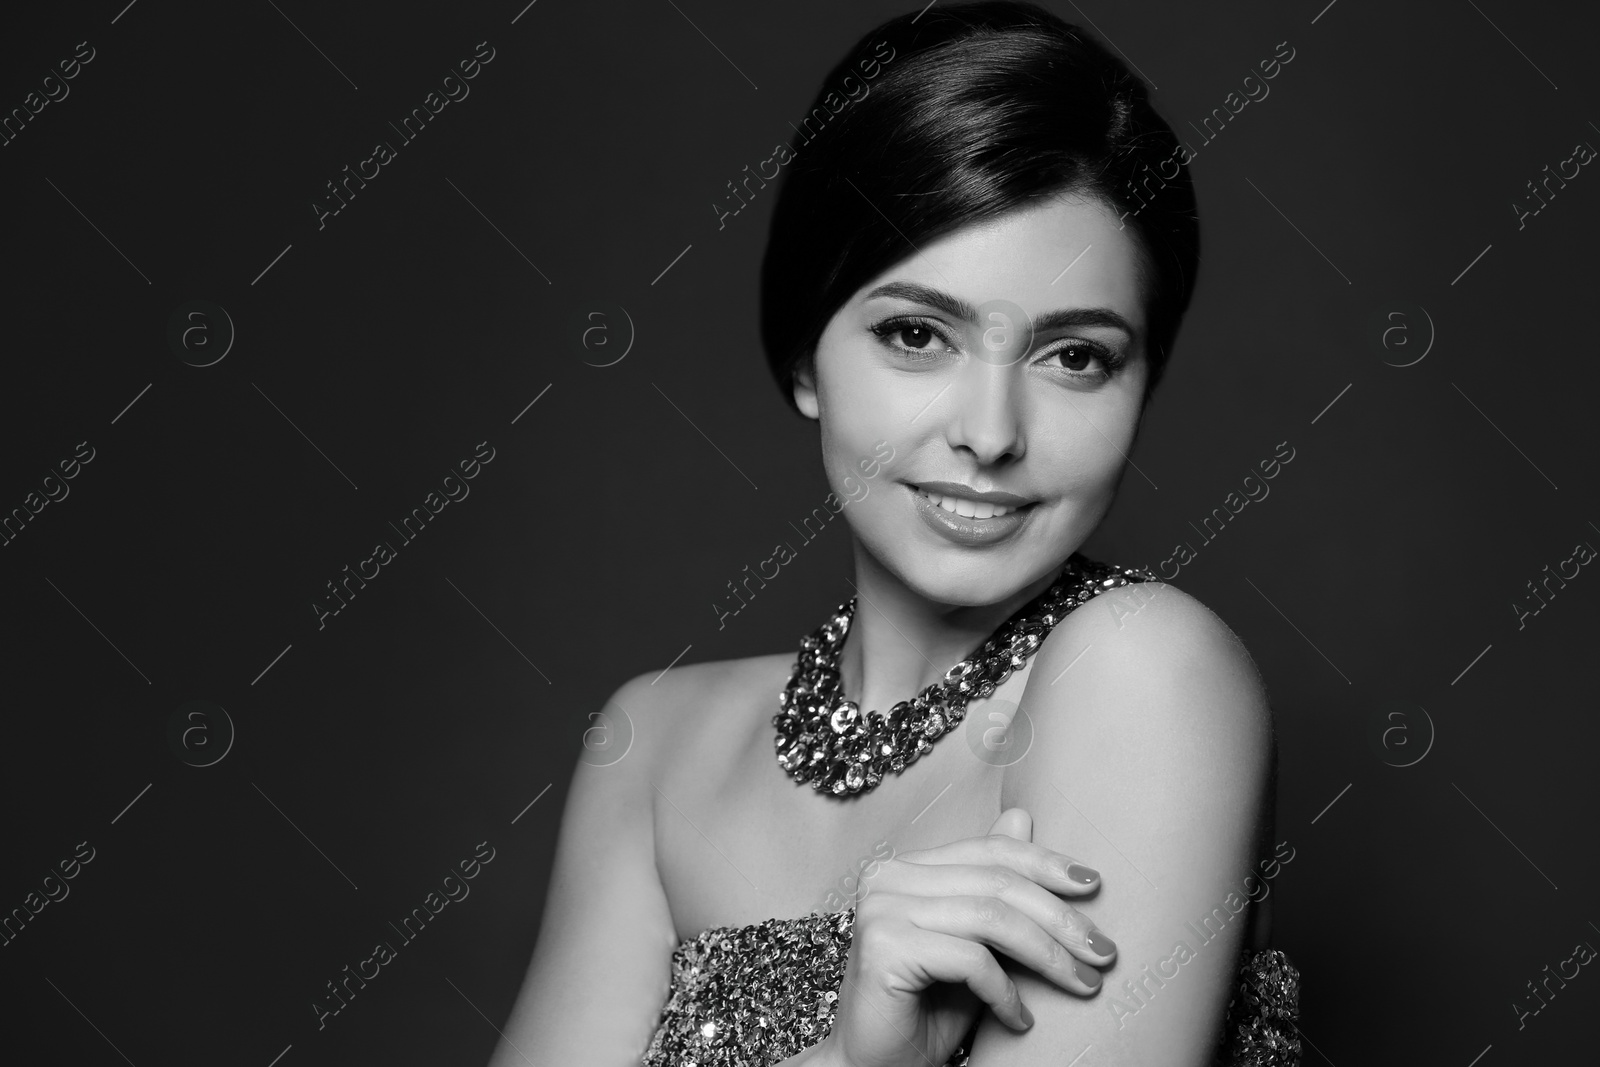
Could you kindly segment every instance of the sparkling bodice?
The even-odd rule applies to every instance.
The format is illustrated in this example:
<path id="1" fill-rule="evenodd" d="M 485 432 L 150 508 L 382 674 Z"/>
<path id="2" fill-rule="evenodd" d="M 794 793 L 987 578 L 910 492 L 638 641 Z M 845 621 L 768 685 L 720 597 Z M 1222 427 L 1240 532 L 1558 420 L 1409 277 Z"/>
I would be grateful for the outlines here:
<path id="1" fill-rule="evenodd" d="M 670 992 L 642 1067 L 769 1067 L 824 1039 L 831 1029 L 852 935 L 854 908 L 835 913 L 792 919 L 771 919 L 750 926 L 713 928 L 680 943 L 673 956 Z M 1216 1067 L 1299 1067 L 1300 1045 L 1293 1023 L 1298 1016 L 1299 974 L 1280 950 L 1268 950 L 1245 956 L 1225 1021 Z M 968 1046 L 963 1043 L 944 1067 L 966 1067 Z"/>

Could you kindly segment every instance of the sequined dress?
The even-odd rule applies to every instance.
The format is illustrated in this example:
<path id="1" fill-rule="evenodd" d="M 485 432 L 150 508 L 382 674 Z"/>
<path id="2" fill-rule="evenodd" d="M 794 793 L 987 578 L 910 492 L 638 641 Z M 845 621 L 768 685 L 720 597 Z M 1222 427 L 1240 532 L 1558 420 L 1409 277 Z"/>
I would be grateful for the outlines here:
<path id="1" fill-rule="evenodd" d="M 797 919 L 771 919 L 746 927 L 716 927 L 680 943 L 673 956 L 670 991 L 642 1067 L 769 1067 L 823 1040 L 830 1031 L 847 962 L 855 913 L 849 908 L 834 914 L 813 914 Z M 1270 949 L 1242 956 L 1234 991 L 1219 1033 L 1213 1067 L 1299 1067 L 1301 1050 L 1297 1032 L 1299 975 L 1283 952 Z M 1108 566 L 1075 555 L 1073 574 L 1082 579 L 1065 611 L 1103 592 L 1134 581 L 1157 580 L 1149 571 Z M 972 1032 L 944 1067 L 966 1067 Z"/>
<path id="2" fill-rule="evenodd" d="M 673 955 L 670 992 L 642 1067 L 769 1067 L 824 1039 L 831 1029 L 852 935 L 854 908 L 831 914 L 813 914 L 799 919 L 771 919 L 750 926 L 713 928 L 681 943 Z M 1282 951 L 1271 949 L 1244 956 L 1222 1030 L 1214 1067 L 1299 1067 L 1301 1050 L 1294 1023 L 1298 1016 L 1299 975 Z M 944 1067 L 966 1067 L 972 1033 Z"/>

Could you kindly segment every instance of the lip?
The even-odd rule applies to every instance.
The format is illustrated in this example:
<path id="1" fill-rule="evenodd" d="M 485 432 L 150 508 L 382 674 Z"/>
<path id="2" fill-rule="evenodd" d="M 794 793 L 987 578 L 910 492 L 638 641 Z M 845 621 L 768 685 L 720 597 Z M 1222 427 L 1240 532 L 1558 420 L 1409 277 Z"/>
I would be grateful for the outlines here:
<path id="1" fill-rule="evenodd" d="M 950 483 L 924 483 L 924 486 L 906 484 L 916 513 L 932 531 L 952 543 L 965 547 L 986 547 L 998 544 L 1015 537 L 1027 523 L 1034 511 L 1033 503 L 1011 494 L 997 493 L 970 495 L 973 491 Z M 1016 509 L 1004 515 L 981 519 L 961 516 L 946 511 L 934 503 L 923 490 L 924 487 L 941 495 L 959 495 L 971 499 L 1002 504 Z"/>
<path id="2" fill-rule="evenodd" d="M 996 490 L 981 492 L 959 482 L 931 482 L 911 483 L 914 490 L 922 490 L 944 496 L 954 496 L 973 501 L 986 502 L 1011 507 L 1020 507 L 1037 502 L 1032 499 Z"/>

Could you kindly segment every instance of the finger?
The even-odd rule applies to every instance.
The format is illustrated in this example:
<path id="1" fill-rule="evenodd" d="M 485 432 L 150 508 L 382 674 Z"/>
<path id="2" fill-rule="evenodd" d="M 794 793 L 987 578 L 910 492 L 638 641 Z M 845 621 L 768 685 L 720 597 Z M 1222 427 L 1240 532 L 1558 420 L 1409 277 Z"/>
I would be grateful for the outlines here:
<path id="1" fill-rule="evenodd" d="M 1024 1003 L 1017 987 L 988 949 L 973 941 L 912 926 L 898 935 L 898 950 L 902 958 L 917 974 L 913 976 L 930 984 L 937 981 L 964 984 L 977 998 L 985 1003 L 1004 1024 L 1016 1030 L 1025 1030 L 1033 1026 L 1033 1016 Z"/>
<path id="2" fill-rule="evenodd" d="M 994 897 L 1019 910 L 1079 959 L 1097 968 L 1109 966 L 1115 958 L 1116 943 L 1084 914 L 1026 876 L 1008 867 L 961 864 L 908 864 L 896 871 L 886 872 L 878 890 L 906 897 Z"/>
<path id="3" fill-rule="evenodd" d="M 1101 984 L 1101 974 L 1092 964 L 1074 958 L 1066 947 L 1020 909 L 996 897 L 984 896 L 952 896 L 948 897 L 909 897 L 901 915 L 921 929 L 965 939 L 996 949 L 1068 992 L 1086 996 L 1097 992 Z"/>
<path id="4" fill-rule="evenodd" d="M 1019 807 L 1008 809 L 1001 814 L 989 832 L 992 835 L 1002 835 L 1025 841 L 1032 841 L 1032 817 L 1026 810 Z"/>
<path id="5" fill-rule="evenodd" d="M 1097 891 L 1100 884 L 1099 872 L 1069 856 L 1030 842 L 999 834 L 970 838 L 927 849 L 901 853 L 895 860 L 921 864 L 946 864 L 959 863 L 1006 866 L 1018 871 L 1051 891 L 1072 896 L 1085 896 Z"/>

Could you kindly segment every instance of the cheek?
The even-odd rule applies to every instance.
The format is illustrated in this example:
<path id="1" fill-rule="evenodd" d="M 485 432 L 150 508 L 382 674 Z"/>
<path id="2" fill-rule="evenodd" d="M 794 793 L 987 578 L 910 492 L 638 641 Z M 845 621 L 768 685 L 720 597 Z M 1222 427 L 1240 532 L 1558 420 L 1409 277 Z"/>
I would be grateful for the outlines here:
<path id="1" fill-rule="evenodd" d="M 1137 405 L 1122 402 L 1091 406 L 1077 400 L 1076 405 L 1053 414 L 1049 430 L 1035 437 L 1030 449 L 1037 462 L 1048 470 L 1043 479 L 1063 488 L 1069 495 L 1094 496 L 1112 491 L 1127 460 L 1137 425 Z"/>

